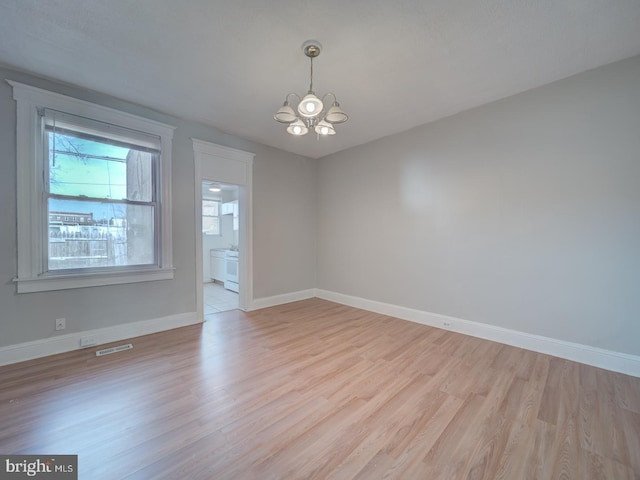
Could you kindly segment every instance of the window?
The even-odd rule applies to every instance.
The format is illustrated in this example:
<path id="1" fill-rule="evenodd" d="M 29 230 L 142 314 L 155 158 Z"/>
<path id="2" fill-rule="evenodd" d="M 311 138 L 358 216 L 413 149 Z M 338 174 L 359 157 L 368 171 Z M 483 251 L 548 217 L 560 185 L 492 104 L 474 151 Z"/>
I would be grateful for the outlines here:
<path id="1" fill-rule="evenodd" d="M 221 202 L 217 200 L 203 199 L 202 204 L 202 223 L 203 233 L 209 235 L 221 235 L 220 222 L 220 214 Z"/>
<path id="2" fill-rule="evenodd" d="M 18 107 L 17 137 L 18 155 L 18 293 L 165 279 L 172 278 L 170 195 L 171 145 L 173 127 L 90 103 L 10 81 Z"/>
<path id="3" fill-rule="evenodd" d="M 47 271 L 84 270 L 101 267 L 156 265 L 158 233 L 156 229 L 158 206 L 155 181 L 160 157 L 160 139 L 156 136 L 149 136 L 119 128 L 114 132 L 114 126 L 46 109 L 41 113 L 44 133 L 45 167 L 44 197 L 46 202 L 48 230 L 45 263 Z M 58 219 L 63 216 L 62 224 Z"/>

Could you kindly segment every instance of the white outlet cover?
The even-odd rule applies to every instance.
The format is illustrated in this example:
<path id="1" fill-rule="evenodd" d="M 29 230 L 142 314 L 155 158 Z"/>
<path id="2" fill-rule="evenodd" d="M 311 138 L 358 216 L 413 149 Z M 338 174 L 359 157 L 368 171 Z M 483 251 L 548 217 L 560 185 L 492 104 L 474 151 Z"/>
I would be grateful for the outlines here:
<path id="1" fill-rule="evenodd" d="M 97 344 L 96 339 L 93 337 L 81 337 L 80 340 L 80 347 L 87 347 L 92 346 Z"/>

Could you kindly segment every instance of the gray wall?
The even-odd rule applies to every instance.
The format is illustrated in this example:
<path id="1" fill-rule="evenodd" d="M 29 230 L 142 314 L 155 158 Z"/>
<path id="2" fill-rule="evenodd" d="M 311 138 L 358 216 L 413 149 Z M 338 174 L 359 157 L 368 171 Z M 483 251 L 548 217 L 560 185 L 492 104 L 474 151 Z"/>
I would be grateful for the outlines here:
<path id="1" fill-rule="evenodd" d="M 270 147 L 262 146 L 256 151 L 270 158 L 270 162 L 258 162 L 254 163 L 253 195 L 254 257 L 254 295 L 256 299 L 314 288 L 315 280 L 317 223 L 316 212 L 316 160 L 282 152 Z"/>
<path id="2" fill-rule="evenodd" d="M 30 75 L 0 68 L 0 253 L 0 347 L 72 333 L 187 312 L 195 312 L 197 282 L 195 276 L 194 160 L 191 137 L 254 152 L 254 294 L 256 298 L 310 288 L 315 286 L 315 165 L 311 160 L 227 135 L 204 125 L 175 118 L 100 94 L 50 82 Z M 5 82 L 6 78 L 86 100 L 176 126 L 172 155 L 173 231 L 175 278 L 171 281 L 164 281 L 17 295 L 13 280 L 17 273 L 16 226 L 16 110 L 11 87 Z M 67 317 L 67 329 L 62 332 L 54 332 L 54 320 L 59 317 Z"/>
<path id="3" fill-rule="evenodd" d="M 321 159 L 318 165 L 318 287 L 322 289 L 636 355 L 640 353 L 640 56 L 601 68 Z"/>

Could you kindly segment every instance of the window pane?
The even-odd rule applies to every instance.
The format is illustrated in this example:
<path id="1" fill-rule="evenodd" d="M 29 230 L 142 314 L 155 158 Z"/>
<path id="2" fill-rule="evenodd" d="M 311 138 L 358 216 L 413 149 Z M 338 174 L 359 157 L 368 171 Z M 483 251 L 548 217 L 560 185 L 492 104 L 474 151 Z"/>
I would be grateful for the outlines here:
<path id="1" fill-rule="evenodd" d="M 219 216 L 220 210 L 220 201 L 216 200 L 202 200 L 202 223 L 203 233 L 211 235 L 220 235 L 220 220 Z"/>
<path id="2" fill-rule="evenodd" d="M 125 199 L 148 202 L 153 201 L 153 158 L 154 154 L 113 145 L 106 141 L 91 140 L 70 134 L 63 134 L 47 130 L 49 158 L 49 173 L 50 193 L 60 195 L 112 199 Z"/>
<path id="3" fill-rule="evenodd" d="M 53 270 L 155 264 L 154 206 L 120 204 L 75 200 L 48 199 L 48 269 Z"/>
<path id="4" fill-rule="evenodd" d="M 219 214 L 219 208 L 220 202 L 218 201 L 207 200 L 203 200 L 203 215 L 208 216 L 218 216 Z"/>

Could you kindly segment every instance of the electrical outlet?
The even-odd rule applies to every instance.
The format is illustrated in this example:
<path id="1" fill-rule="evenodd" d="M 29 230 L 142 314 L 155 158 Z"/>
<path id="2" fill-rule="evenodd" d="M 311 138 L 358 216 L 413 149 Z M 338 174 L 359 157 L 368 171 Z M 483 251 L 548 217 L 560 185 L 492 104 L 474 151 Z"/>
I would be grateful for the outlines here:
<path id="1" fill-rule="evenodd" d="M 96 341 L 95 337 L 88 336 L 90 337 L 81 337 L 80 340 L 80 346 L 81 348 L 96 345 Z"/>
<path id="2" fill-rule="evenodd" d="M 56 331 L 63 330 L 66 328 L 66 318 L 57 318 L 55 322 L 55 329 Z"/>
<path id="3" fill-rule="evenodd" d="M 447 328 L 451 328 L 451 322 L 449 321 L 444 321 L 443 324 L 444 327 Z"/>

